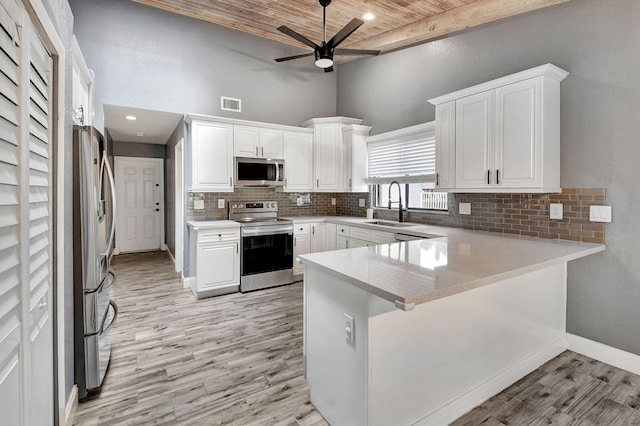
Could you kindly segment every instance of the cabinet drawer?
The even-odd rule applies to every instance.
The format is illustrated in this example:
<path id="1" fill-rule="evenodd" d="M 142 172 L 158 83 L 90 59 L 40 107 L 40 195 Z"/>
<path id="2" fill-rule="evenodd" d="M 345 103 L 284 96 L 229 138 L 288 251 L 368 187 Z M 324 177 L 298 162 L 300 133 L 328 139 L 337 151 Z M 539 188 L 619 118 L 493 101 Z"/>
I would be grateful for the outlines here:
<path id="1" fill-rule="evenodd" d="M 346 226 L 338 225 L 337 228 L 337 233 L 336 231 L 337 236 L 349 237 L 350 235 L 350 227 Z"/>
<path id="2" fill-rule="evenodd" d="M 240 233 L 239 229 L 229 230 L 225 230 L 221 229 L 219 230 L 208 230 L 199 232 L 197 240 L 198 244 L 202 243 L 213 242 L 234 241 L 240 239 Z"/>
<path id="3" fill-rule="evenodd" d="M 295 235 L 304 234 L 309 234 L 310 230 L 310 224 L 295 224 L 294 227 L 294 233 Z"/>
<path id="4" fill-rule="evenodd" d="M 351 227 L 350 233 L 350 237 L 361 240 L 368 241 L 370 240 L 371 232 L 369 229 L 360 228 L 356 227 Z"/>
<path id="5" fill-rule="evenodd" d="M 371 242 L 379 244 L 390 243 L 395 241 L 395 237 L 393 233 L 378 231 L 371 231 L 371 235 L 370 240 Z"/>

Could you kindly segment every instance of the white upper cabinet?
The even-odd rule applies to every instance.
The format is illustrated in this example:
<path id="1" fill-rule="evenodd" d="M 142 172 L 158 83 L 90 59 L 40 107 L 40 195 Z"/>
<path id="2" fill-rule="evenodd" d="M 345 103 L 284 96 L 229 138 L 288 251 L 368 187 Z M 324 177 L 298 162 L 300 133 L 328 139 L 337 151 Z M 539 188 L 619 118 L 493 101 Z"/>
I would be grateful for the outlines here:
<path id="1" fill-rule="evenodd" d="M 234 125 L 234 155 L 238 157 L 283 159 L 283 131 L 279 129 L 274 129 L 240 125 Z"/>
<path id="2" fill-rule="evenodd" d="M 191 162 L 192 174 L 191 191 L 214 192 L 233 192 L 233 143 L 234 129 L 232 124 L 201 120 L 191 120 Z"/>
<path id="3" fill-rule="evenodd" d="M 92 106 L 91 106 L 93 82 L 93 73 L 88 68 L 85 62 L 76 39 L 74 35 L 73 40 L 73 47 L 72 52 L 73 56 L 72 69 L 72 102 L 73 112 L 72 117 L 74 124 L 81 125 L 92 125 Z"/>
<path id="4" fill-rule="evenodd" d="M 560 192 L 560 83 L 569 73 L 551 64 L 541 66 L 430 100 L 436 107 L 437 176 L 439 180 L 439 187 L 454 192 Z M 455 163 L 451 162 L 451 156 L 455 156 Z M 454 163 L 455 173 L 450 172 Z"/>
<path id="5" fill-rule="evenodd" d="M 283 131 L 283 150 L 285 165 L 285 184 L 282 191 L 289 192 L 308 192 L 313 191 L 313 133 L 305 129 L 300 131 Z"/>
<path id="6" fill-rule="evenodd" d="M 450 143 L 455 140 L 455 127 L 456 123 L 455 116 L 455 101 L 450 101 L 437 106 L 436 111 L 436 126 L 435 130 L 436 146 L 436 187 L 440 190 L 447 190 L 455 188 L 455 143 Z"/>
<path id="7" fill-rule="evenodd" d="M 362 120 L 343 117 L 328 117 L 326 118 L 317 118 L 309 120 L 301 125 L 304 127 L 310 127 L 314 129 L 314 190 L 318 192 L 338 192 L 343 191 L 343 178 L 344 174 L 343 165 L 344 150 L 343 143 L 343 126 L 355 124 L 359 125 Z"/>
<path id="8" fill-rule="evenodd" d="M 342 187 L 343 192 L 368 192 L 367 176 L 368 178 L 367 149 L 366 142 L 370 132 L 371 126 L 353 125 L 348 125 L 343 127 L 343 164 Z"/>

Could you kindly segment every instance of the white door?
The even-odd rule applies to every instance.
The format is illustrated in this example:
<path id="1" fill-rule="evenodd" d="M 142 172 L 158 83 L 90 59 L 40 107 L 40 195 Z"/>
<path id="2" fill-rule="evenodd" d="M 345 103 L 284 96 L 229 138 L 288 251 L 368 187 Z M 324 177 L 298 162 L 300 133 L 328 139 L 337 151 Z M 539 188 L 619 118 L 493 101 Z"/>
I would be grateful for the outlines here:
<path id="1" fill-rule="evenodd" d="M 313 134 L 311 133 L 284 131 L 283 134 L 283 153 L 286 167 L 285 172 L 285 184 L 284 191 L 313 191 L 313 167 L 311 166 L 313 162 Z"/>
<path id="2" fill-rule="evenodd" d="M 4 0 L 0 12 L 0 86 L 2 93 L 0 100 L 0 414 L 0 423 L 10 425 L 53 425 L 53 378 L 52 276 L 52 160 L 52 134 L 53 62 L 21 4 L 13 0 Z"/>
<path id="3" fill-rule="evenodd" d="M 342 148 L 341 127 L 337 124 L 319 124 L 315 126 L 315 165 L 316 189 L 320 191 L 331 190 L 336 191 L 340 190 L 342 174 Z"/>
<path id="4" fill-rule="evenodd" d="M 264 158 L 275 159 L 283 159 L 283 131 L 275 129 L 267 129 L 261 128 L 259 133 L 260 145 L 260 156 Z"/>
<path id="5" fill-rule="evenodd" d="M 236 125 L 233 126 L 234 155 L 238 157 L 245 157 L 254 158 L 260 156 L 259 143 L 259 129 L 255 127 Z"/>
<path id="6" fill-rule="evenodd" d="M 156 250 L 161 249 L 161 235 L 163 228 L 163 159 L 150 158 L 115 157 L 116 218 L 116 244 L 117 252 L 132 252 Z"/>

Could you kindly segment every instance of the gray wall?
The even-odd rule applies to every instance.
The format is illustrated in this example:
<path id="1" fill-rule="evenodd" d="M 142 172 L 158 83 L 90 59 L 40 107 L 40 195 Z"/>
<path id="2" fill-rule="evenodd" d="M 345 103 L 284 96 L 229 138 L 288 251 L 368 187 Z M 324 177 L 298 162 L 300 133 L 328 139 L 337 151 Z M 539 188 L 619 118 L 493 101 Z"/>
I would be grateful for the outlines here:
<path id="1" fill-rule="evenodd" d="M 607 204 L 613 205 L 613 222 L 607 226 L 607 251 L 569 264 L 568 315 L 568 332 L 640 355 L 640 340 L 637 332 L 640 321 L 640 263 L 636 260 L 640 249 L 640 225 L 634 210 L 640 210 L 640 169 L 637 164 L 640 157 L 640 121 L 637 116 L 640 109 L 640 56 L 637 48 L 640 44 L 640 3 L 636 0 L 575 0 L 570 2 L 460 32 L 440 41 L 340 66 L 338 83 L 338 114 L 363 118 L 373 129 L 374 134 L 435 119 L 434 109 L 426 100 L 452 91 L 549 62 L 572 73 L 561 83 L 562 127 L 561 183 L 563 187 L 598 187 L 606 189 Z"/>
<path id="2" fill-rule="evenodd" d="M 156 144 L 125 142 L 114 142 L 113 147 L 113 155 L 116 156 L 134 157 L 153 158 L 165 158 L 165 145 Z"/>
<path id="3" fill-rule="evenodd" d="M 336 115 L 336 73 L 325 73 L 315 67 L 311 59 L 279 64 L 273 62 L 274 58 L 303 52 L 298 49 L 230 29 L 147 6 L 128 0 L 69 0 L 75 17 L 75 33 L 88 66 L 94 70 L 96 77 L 94 93 L 95 123 L 98 128 L 103 127 L 102 104 L 108 104 L 179 113 L 199 113 L 283 124 L 296 125 L 312 117 Z M 242 112 L 238 114 L 220 111 L 220 95 L 242 99 Z"/>
<path id="4" fill-rule="evenodd" d="M 72 181 L 72 140 L 73 134 L 72 109 L 72 97 L 71 86 L 72 76 L 73 16 L 66 0 L 48 0 L 43 2 L 48 14 L 54 25 L 57 33 L 65 48 L 66 54 L 64 67 L 65 79 L 67 83 L 66 90 L 64 94 L 65 114 L 65 131 L 64 152 L 66 165 L 65 170 L 56 170 L 56 173 L 64 179 L 65 198 L 61 200 L 56 198 L 56 202 L 63 203 L 65 212 L 73 212 Z M 64 313 L 64 329 L 65 335 L 64 344 L 66 357 L 64 374 L 65 384 L 65 395 L 58 405 L 65 406 L 74 384 L 74 365 L 73 356 L 74 352 L 73 339 L 73 262 L 73 214 L 65 214 L 64 225 L 65 248 L 63 253 L 54 253 L 55 258 L 64 256 L 64 282 L 57 282 L 55 286 L 64 286 L 64 302 L 66 309 Z"/>

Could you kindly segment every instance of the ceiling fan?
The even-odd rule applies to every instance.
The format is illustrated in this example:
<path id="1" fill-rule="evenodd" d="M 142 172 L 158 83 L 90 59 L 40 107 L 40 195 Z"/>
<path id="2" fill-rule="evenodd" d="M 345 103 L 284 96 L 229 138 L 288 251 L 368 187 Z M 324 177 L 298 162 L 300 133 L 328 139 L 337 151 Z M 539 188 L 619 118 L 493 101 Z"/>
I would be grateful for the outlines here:
<path id="1" fill-rule="evenodd" d="M 327 72 L 333 71 L 333 55 L 376 55 L 381 54 L 379 50 L 339 49 L 335 48 L 341 43 L 351 34 L 364 23 L 362 20 L 354 18 L 328 41 L 326 41 L 326 8 L 331 2 L 331 0 L 319 0 L 320 5 L 323 7 L 323 42 L 319 45 L 313 42 L 304 36 L 285 26 L 281 26 L 277 28 L 281 32 L 313 48 L 314 52 L 274 59 L 277 62 L 281 62 L 315 55 L 315 65 Z"/>

